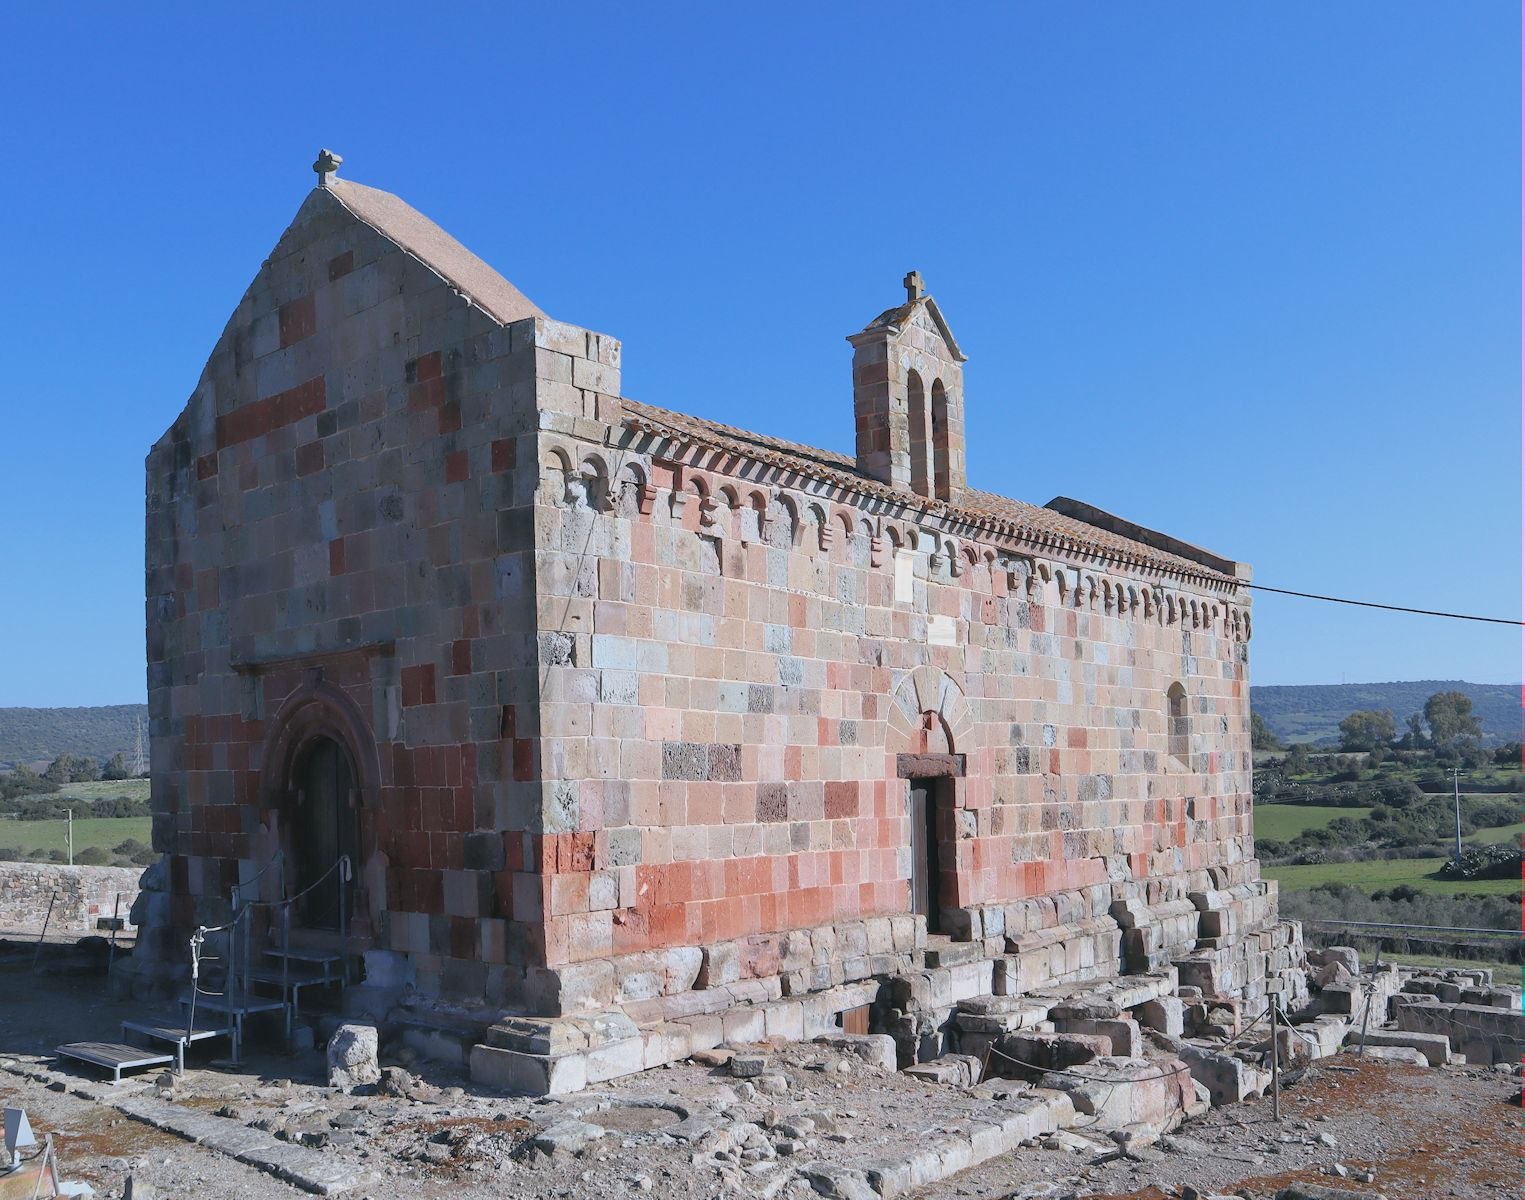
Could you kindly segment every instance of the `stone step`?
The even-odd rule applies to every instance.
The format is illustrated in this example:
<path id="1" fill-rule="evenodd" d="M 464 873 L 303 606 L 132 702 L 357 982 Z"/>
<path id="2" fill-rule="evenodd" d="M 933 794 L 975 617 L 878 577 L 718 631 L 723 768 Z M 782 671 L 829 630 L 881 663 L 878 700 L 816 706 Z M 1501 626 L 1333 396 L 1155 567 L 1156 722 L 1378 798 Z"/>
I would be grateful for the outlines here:
<path id="1" fill-rule="evenodd" d="M 974 962 L 986 957 L 984 944 L 980 942 L 958 942 L 934 936 L 929 938 L 924 954 L 925 965 L 929 968 L 946 967 Z"/>

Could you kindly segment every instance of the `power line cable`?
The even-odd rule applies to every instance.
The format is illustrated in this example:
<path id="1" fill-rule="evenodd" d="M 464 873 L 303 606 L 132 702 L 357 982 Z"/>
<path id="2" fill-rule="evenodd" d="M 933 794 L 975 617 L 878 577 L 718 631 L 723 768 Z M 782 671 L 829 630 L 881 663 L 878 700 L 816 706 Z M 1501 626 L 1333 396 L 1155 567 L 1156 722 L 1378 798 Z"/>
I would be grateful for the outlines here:
<path id="1" fill-rule="evenodd" d="M 1525 620 L 1463 614 L 1343 598 L 1277 588 L 1262 584 L 1244 583 L 1244 587 L 1290 596 L 1392 611 L 1514 626 L 1525 626 Z"/>

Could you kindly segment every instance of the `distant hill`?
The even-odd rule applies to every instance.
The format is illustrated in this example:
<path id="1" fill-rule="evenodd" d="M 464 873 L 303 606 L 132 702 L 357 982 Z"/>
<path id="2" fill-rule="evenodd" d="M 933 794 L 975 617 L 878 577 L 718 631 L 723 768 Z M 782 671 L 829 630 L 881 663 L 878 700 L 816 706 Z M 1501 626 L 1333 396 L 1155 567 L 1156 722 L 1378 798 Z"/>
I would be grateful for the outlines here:
<path id="1" fill-rule="evenodd" d="M 110 706 L 63 708 L 0 708 L 0 769 L 24 763 L 33 764 L 50 762 L 60 754 L 65 753 L 105 760 L 120 751 L 131 757 L 134 749 L 137 719 L 142 718 L 147 755 L 147 706 L 142 703 Z"/>
<path id="2" fill-rule="evenodd" d="M 1411 681 L 1403 682 L 1327 685 L 1251 686 L 1251 706 L 1283 742 L 1335 743 L 1339 741 L 1338 723 L 1353 711 L 1390 709 L 1401 735 L 1408 714 L 1422 712 L 1425 701 L 1436 692 L 1458 690 L 1469 696 L 1486 735 L 1503 742 L 1521 739 L 1521 686 L 1517 684 L 1477 684 L 1458 681 Z"/>
<path id="3" fill-rule="evenodd" d="M 1390 709 L 1401 733 L 1406 716 L 1422 709 L 1426 699 L 1437 691 L 1458 690 L 1470 696 L 1487 735 L 1504 742 L 1521 738 L 1521 692 L 1520 685 L 1475 684 L 1458 681 L 1413 681 L 1403 682 L 1332 685 L 1254 686 L 1251 690 L 1253 708 L 1283 741 L 1337 742 L 1339 721 L 1355 710 Z M 133 754 L 136 719 L 143 718 L 146 739 L 147 705 L 127 705 L 67 708 L 0 708 L 0 770 L 20 763 L 45 764 L 62 752 L 105 760 L 119 751 Z"/>

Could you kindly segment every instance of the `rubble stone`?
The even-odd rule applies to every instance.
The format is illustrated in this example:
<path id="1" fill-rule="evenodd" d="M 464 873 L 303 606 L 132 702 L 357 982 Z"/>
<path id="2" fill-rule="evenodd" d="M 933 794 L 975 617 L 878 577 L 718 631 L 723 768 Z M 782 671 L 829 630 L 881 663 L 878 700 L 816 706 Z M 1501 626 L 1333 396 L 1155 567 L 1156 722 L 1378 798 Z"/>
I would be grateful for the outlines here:
<path id="1" fill-rule="evenodd" d="M 329 1038 L 326 1051 L 329 1086 L 347 1091 L 355 1087 L 378 1083 L 382 1077 L 378 1059 L 378 1034 L 375 1026 L 347 1023 L 339 1026 Z"/>

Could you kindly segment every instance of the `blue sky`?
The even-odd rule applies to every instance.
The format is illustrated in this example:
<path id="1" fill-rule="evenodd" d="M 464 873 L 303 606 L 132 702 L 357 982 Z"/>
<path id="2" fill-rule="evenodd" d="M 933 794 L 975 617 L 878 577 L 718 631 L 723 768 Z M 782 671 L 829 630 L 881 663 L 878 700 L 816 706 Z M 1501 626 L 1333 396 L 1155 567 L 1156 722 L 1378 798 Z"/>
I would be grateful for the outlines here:
<path id="1" fill-rule="evenodd" d="M 918 267 L 965 349 L 970 481 L 1038 503 L 1068 494 L 1254 564 L 1260 583 L 1503 617 L 1520 612 L 1520 17 L 1517 5 L 1382 3 L 645 6 L 385 5 L 21 6 L 7 14 L 12 54 L 0 86 L 8 118 L 0 328 L 4 354 L 0 551 L 12 585 L 0 589 L 0 705 L 115 703 L 142 699 L 142 456 L 181 407 L 228 314 L 314 180 L 308 167 L 321 144 L 343 153 L 347 177 L 397 192 L 470 245 L 551 314 L 623 338 L 627 395 L 845 451 L 853 441 L 847 335 L 900 297 L 900 276 Z M 1373 613 L 1260 595 L 1252 654 L 1257 683 L 1431 678 L 1520 679 L 1520 637 L 1511 629 Z"/>

